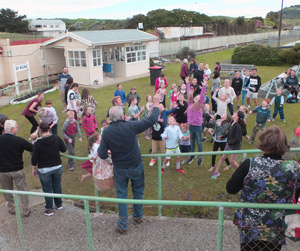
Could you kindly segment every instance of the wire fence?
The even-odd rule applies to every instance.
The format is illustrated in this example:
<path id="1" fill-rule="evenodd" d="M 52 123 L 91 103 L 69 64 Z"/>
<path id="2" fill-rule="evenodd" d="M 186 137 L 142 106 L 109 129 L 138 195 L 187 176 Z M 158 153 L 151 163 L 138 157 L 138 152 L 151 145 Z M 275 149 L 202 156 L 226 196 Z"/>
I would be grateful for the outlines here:
<path id="1" fill-rule="evenodd" d="M 0 190 L 0 193 L 13 193 L 16 212 L 16 218 L 8 213 L 6 207 L 1 204 L 0 211 L 1 220 L 0 237 L 0 245 L 6 250 L 126 250 L 239 250 L 239 230 L 229 221 L 223 219 L 229 219 L 227 210 L 234 208 L 252 208 L 257 211 L 259 207 L 265 210 L 274 209 L 300 209 L 300 205 L 240 203 L 230 202 L 175 200 L 162 200 L 161 158 L 167 156 L 166 154 L 157 154 L 155 155 L 143 155 L 144 158 L 156 156 L 158 160 L 157 173 L 157 200 L 136 200 L 130 199 L 124 200 L 104 197 L 62 194 L 49 194 L 43 193 Z M 142 224 L 137 224 L 131 217 L 129 221 L 129 232 L 124 236 L 115 232 L 113 227 L 117 219 L 116 210 L 103 210 L 103 205 L 115 206 L 116 203 L 137 204 L 143 204 L 146 212 L 148 207 L 158 207 L 158 217 L 146 216 Z M 54 210 L 55 217 L 46 217 L 42 214 L 43 204 L 32 208 L 30 217 L 22 217 L 18 199 L 18 195 L 32 196 L 30 199 L 48 197 L 59 197 L 64 199 L 64 210 Z M 218 214 L 218 221 L 198 218 L 166 218 L 161 216 L 168 216 L 168 210 L 162 212 L 162 208 L 170 208 L 196 210 L 200 208 L 206 211 L 210 208 Z M 210 152 L 179 154 L 180 156 L 222 154 L 238 154 L 245 153 L 250 154 L 261 153 L 260 149 L 250 150 L 219 152 Z M 297 243 L 289 241 L 283 250 L 298 250 Z M 290 152 L 299 152 L 300 148 L 293 148 Z M 73 157 L 77 160 L 85 160 L 89 158 Z M 99 191 L 95 190 L 96 196 Z M 67 154 L 62 156 L 69 157 Z"/>
<path id="2" fill-rule="evenodd" d="M 39 77 L 35 78 L 34 78 L 30 80 L 21 82 L 16 85 L 10 85 L 4 88 L 0 89 L 0 95 L 3 96 L 8 96 L 9 100 L 9 104 L 10 103 L 15 100 L 18 99 L 21 101 L 27 99 L 33 93 L 35 93 L 42 90 L 46 90 L 49 86 L 49 82 L 48 77 L 47 75 Z M 18 88 L 19 92 L 18 96 L 16 89 Z"/>

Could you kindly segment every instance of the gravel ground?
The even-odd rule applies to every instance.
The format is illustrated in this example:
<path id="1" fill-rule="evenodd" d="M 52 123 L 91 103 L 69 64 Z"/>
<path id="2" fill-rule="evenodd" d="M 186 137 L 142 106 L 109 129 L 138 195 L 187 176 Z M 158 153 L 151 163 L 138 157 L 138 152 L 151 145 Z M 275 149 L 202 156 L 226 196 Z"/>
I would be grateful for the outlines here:
<path id="1" fill-rule="evenodd" d="M 217 238 L 217 221 L 213 220 L 178 218 L 171 218 L 145 217 L 143 223 L 139 225 L 134 224 L 131 218 L 128 232 L 125 236 L 115 232 L 117 216 L 118 215 L 108 213 L 104 214 L 91 214 L 91 223 L 93 234 L 93 242 L 94 250 L 184 250 L 216 250 Z M 44 208 L 42 204 L 33 208 L 31 216 L 23 219 L 23 227 L 26 250 L 48 251 L 53 250 L 88 250 L 88 241 L 85 220 L 84 210 L 74 207 L 72 203 L 64 203 L 64 209 L 60 211 L 55 211 L 53 216 L 49 217 L 43 215 Z M 16 217 L 8 214 L 4 202 L 0 206 L 0 251 L 12 251 L 21 250 L 21 246 L 19 240 Z M 224 228 L 224 233 L 223 250 L 239 250 L 239 235 L 236 227 L 229 221 L 225 221 Z M 282 250 L 298 250 L 295 243 L 290 243 Z"/>

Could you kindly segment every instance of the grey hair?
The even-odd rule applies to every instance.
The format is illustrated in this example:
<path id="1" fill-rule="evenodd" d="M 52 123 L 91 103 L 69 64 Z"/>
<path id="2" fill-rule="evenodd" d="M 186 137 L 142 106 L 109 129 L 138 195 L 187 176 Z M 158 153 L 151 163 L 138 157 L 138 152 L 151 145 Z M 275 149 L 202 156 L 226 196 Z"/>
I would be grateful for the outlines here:
<path id="1" fill-rule="evenodd" d="M 187 63 L 188 61 L 189 60 L 185 59 L 184 58 L 183 63 Z"/>
<path id="2" fill-rule="evenodd" d="M 122 115 L 124 114 L 123 109 L 121 106 L 112 106 L 114 107 L 110 108 L 109 113 L 109 117 L 111 121 L 115 122 L 119 120 L 122 120 Z"/>
<path id="3" fill-rule="evenodd" d="M 16 127 L 17 123 L 15 120 L 6 120 L 4 124 L 4 130 L 8 132 L 12 131 L 10 130 Z"/>

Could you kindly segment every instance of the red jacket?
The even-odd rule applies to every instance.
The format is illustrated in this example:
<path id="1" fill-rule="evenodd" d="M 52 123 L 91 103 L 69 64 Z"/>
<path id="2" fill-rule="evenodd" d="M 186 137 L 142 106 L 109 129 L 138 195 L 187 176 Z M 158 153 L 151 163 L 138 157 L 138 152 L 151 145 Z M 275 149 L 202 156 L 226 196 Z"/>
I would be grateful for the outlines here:
<path id="1" fill-rule="evenodd" d="M 189 64 L 186 63 L 182 64 L 181 68 L 180 77 L 188 77 L 189 75 L 188 65 Z"/>

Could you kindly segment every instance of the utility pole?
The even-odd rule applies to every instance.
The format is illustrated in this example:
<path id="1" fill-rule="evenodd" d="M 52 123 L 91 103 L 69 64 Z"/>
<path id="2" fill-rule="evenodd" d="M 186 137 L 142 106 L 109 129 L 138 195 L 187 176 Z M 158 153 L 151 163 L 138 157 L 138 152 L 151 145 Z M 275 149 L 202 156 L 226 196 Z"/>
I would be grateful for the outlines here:
<path id="1" fill-rule="evenodd" d="M 283 0 L 282 1 L 280 15 L 279 31 L 278 36 L 278 41 L 277 48 L 281 47 L 280 46 L 280 41 L 281 31 L 282 23 L 283 9 Z"/>

